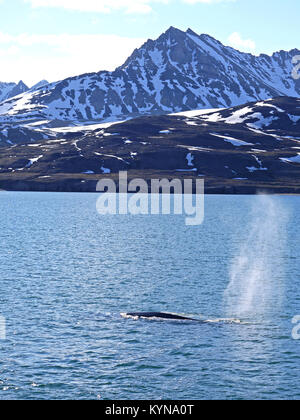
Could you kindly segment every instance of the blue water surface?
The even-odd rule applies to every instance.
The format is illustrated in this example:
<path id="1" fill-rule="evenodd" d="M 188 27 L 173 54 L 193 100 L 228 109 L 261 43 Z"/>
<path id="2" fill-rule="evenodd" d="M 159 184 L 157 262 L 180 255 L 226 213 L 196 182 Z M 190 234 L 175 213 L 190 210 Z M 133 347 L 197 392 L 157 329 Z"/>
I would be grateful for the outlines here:
<path id="1" fill-rule="evenodd" d="M 278 303 L 274 296 L 264 300 L 265 309 L 238 318 L 240 322 L 229 321 L 230 311 L 224 304 L 224 293 L 229 283 L 233 265 L 249 229 L 254 196 L 206 196 L 205 201 L 205 222 L 200 226 L 186 227 L 184 216 L 101 216 L 96 212 L 96 194 L 32 193 L 14 193 L 0 192 L 1 251 L 0 256 L 0 315 L 6 318 L 6 340 L 0 340 L 0 399 L 273 399 L 296 399 L 300 397 L 300 342 L 292 338 L 292 318 L 300 312 L 300 215 L 299 211 L 300 197 L 273 197 L 274 203 L 284 207 L 288 216 L 285 238 L 280 236 L 268 250 L 266 264 L 276 267 L 273 286 L 280 283 L 282 301 Z M 215 321 L 206 323 L 124 319 L 119 314 L 127 311 L 166 311 L 192 315 L 200 319 Z M 280 216 L 276 223 L 281 224 Z"/>

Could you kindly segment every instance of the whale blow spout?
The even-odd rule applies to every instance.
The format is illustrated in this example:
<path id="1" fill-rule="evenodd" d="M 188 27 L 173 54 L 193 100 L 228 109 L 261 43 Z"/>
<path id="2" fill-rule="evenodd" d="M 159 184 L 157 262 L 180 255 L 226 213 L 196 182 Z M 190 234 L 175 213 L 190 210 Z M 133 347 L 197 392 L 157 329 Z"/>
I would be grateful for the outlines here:
<path id="1" fill-rule="evenodd" d="M 131 313 L 127 313 L 122 315 L 126 317 L 139 318 L 154 318 L 170 320 L 178 320 L 193 321 L 202 322 L 202 321 L 195 319 L 187 317 L 169 313 L 155 312 L 135 312 Z"/>

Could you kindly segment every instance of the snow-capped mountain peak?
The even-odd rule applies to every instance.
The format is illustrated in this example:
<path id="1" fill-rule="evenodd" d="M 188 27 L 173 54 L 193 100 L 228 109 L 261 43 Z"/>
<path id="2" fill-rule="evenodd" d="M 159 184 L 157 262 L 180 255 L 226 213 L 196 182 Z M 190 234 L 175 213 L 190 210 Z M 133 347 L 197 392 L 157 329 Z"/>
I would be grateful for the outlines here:
<path id="1" fill-rule="evenodd" d="M 25 85 L 23 81 L 20 81 L 18 84 L 14 83 L 4 83 L 0 82 L 0 102 L 26 92 L 29 88 Z"/>
<path id="2" fill-rule="evenodd" d="M 46 80 L 41 80 L 41 81 L 34 85 L 30 88 L 30 91 L 33 91 L 39 89 L 39 88 L 47 85 L 50 83 Z"/>
<path id="3" fill-rule="evenodd" d="M 125 63 L 112 72 L 103 71 L 66 79 L 60 82 L 48 84 L 28 93 L 0 104 L 0 120 L 49 119 L 73 121 L 84 121 L 96 120 L 105 121 L 122 120 L 142 115 L 157 115 L 196 109 L 225 108 L 236 106 L 253 101 L 265 100 L 272 97 L 285 96 L 296 97 L 300 95 L 300 81 L 292 79 L 293 57 L 300 54 L 296 49 L 289 52 L 282 51 L 275 53 L 271 56 L 265 55 L 256 56 L 238 51 L 223 44 L 206 34 L 199 35 L 189 29 L 185 32 L 172 27 L 155 40 L 149 40 L 140 48 L 135 50 Z"/>

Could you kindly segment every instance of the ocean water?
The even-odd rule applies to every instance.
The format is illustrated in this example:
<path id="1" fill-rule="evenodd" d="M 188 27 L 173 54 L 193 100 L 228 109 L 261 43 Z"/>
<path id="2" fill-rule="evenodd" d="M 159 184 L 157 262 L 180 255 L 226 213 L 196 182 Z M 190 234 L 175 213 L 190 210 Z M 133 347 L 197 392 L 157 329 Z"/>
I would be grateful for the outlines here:
<path id="1" fill-rule="evenodd" d="M 187 227 L 183 216 L 99 216 L 96 211 L 96 194 L 15 193 L 0 192 L 1 251 L 0 256 L 0 315 L 6 319 L 6 340 L 0 340 L 0 399 L 225 399 L 298 399 L 300 395 L 300 341 L 292 339 L 293 317 L 300 313 L 300 197 L 210 196 L 205 197 L 205 221 L 201 226 Z M 160 311 L 187 314 L 209 322 L 201 323 L 170 321 L 124 319 L 119 314 L 129 311 Z"/>

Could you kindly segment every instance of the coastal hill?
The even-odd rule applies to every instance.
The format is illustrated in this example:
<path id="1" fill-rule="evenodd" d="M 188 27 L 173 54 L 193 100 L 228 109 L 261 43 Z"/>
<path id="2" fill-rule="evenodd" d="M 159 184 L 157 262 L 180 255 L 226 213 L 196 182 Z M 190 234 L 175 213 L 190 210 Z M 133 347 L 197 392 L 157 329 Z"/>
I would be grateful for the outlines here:
<path id="1" fill-rule="evenodd" d="M 118 178 L 118 171 L 127 170 L 130 178 L 141 177 L 149 181 L 153 178 L 194 178 L 205 177 L 206 193 L 254 193 L 258 190 L 281 193 L 300 193 L 300 98 L 279 97 L 271 100 L 253 102 L 240 106 L 212 111 L 190 111 L 171 115 L 145 116 L 119 123 L 84 126 L 49 128 L 46 123 L 38 125 L 27 125 L 27 130 L 38 130 L 40 139 L 7 146 L 3 140 L 0 150 L 0 188 L 8 190 L 61 191 L 95 191 L 97 180 L 104 177 Z M 8 129 L 7 136 L 11 138 Z"/>

